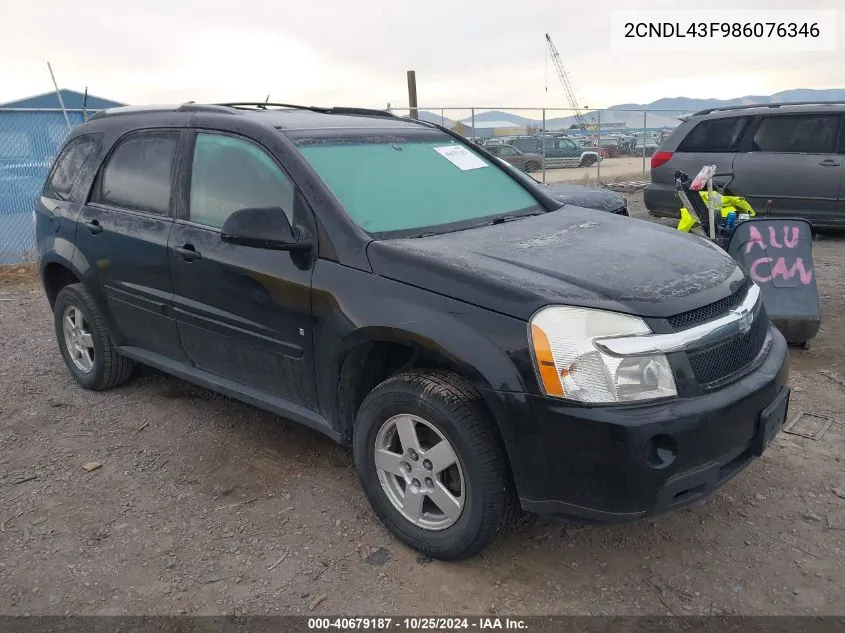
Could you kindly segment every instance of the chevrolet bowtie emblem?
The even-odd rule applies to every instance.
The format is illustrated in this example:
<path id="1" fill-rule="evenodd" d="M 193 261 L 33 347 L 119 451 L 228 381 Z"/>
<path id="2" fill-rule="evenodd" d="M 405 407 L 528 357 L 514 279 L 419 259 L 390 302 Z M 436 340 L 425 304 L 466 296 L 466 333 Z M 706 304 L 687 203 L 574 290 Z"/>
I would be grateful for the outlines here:
<path id="1" fill-rule="evenodd" d="M 731 312 L 738 317 L 737 325 L 740 334 L 745 334 L 750 331 L 753 321 L 753 312 L 741 306 L 731 311 Z"/>

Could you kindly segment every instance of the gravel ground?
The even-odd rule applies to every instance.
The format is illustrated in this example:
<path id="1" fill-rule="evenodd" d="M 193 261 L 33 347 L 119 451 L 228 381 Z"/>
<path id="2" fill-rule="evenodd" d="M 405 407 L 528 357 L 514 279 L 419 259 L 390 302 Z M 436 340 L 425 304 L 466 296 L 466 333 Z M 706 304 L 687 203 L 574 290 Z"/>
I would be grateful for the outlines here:
<path id="1" fill-rule="evenodd" d="M 92 393 L 77 387 L 60 360 L 44 295 L 31 280 L 0 278 L 0 599 L 0 613 L 9 614 L 530 614 L 831 614 L 843 611 L 845 531 L 833 527 L 845 521 L 845 426 L 845 359 L 840 351 L 845 338 L 839 319 L 845 310 L 845 284 L 840 274 L 845 262 L 845 239 L 823 236 L 813 251 L 823 307 L 823 328 L 810 351 L 792 350 L 793 415 L 802 409 L 835 417 L 821 441 L 781 433 L 766 454 L 706 501 L 659 518 L 613 527 L 567 527 L 541 520 L 510 532 L 480 557 L 454 565 L 423 558 L 394 540 L 374 517 L 361 492 L 348 454 L 317 432 L 142 368 L 131 382 L 110 392 Z M 644 215 L 638 194 L 630 202 L 634 215 Z M 82 467 L 93 461 L 103 464 L 89 473 Z"/>

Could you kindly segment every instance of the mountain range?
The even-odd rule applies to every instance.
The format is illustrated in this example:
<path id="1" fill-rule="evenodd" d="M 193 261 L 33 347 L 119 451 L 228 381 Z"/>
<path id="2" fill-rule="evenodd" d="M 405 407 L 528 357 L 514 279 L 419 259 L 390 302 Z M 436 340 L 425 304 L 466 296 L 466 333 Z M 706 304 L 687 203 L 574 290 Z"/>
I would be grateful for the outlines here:
<path id="1" fill-rule="evenodd" d="M 801 101 L 845 101 L 845 89 L 795 89 L 780 92 L 770 95 L 751 95 L 730 99 L 701 99 L 682 97 L 662 98 L 647 104 L 628 103 L 615 105 L 600 111 L 601 122 L 625 123 L 628 128 L 643 128 L 643 111 L 647 112 L 646 117 L 646 128 L 675 127 L 680 123 L 677 117 L 707 108 L 743 105 L 782 103 Z M 542 120 L 529 118 L 510 112 L 495 110 L 475 112 L 474 120 L 476 124 L 498 121 L 505 121 L 521 127 L 538 127 L 542 125 Z M 554 130 L 567 128 L 576 122 L 575 116 L 548 118 L 546 124 L 547 129 Z M 421 119 L 441 124 L 441 113 L 420 111 L 419 115 Z M 599 111 L 592 110 L 582 114 L 587 120 L 596 119 Z M 450 128 L 456 125 L 455 121 L 444 116 L 443 124 Z M 460 119 L 462 125 L 472 126 L 472 117 Z"/>

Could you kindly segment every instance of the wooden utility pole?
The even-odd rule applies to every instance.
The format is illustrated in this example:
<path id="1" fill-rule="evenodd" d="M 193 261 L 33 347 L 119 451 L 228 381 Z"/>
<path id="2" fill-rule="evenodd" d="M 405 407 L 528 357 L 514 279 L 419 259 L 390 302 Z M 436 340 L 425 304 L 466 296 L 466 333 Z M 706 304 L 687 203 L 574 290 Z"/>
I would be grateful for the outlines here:
<path id="1" fill-rule="evenodd" d="M 417 100 L 417 95 L 415 71 L 410 69 L 407 73 L 408 92 L 409 98 L 410 117 L 414 119 L 418 119 Z"/>

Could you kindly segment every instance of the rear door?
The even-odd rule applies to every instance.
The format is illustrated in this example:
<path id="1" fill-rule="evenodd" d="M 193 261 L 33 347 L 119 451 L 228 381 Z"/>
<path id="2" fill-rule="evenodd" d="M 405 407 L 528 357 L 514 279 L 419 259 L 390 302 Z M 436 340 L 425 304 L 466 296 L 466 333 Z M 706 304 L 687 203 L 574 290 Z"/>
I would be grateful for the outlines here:
<path id="1" fill-rule="evenodd" d="M 96 273 L 99 293 L 104 297 L 112 329 L 119 345 L 135 347 L 181 361 L 185 359 L 170 310 L 173 298 L 173 288 L 167 252 L 167 240 L 173 225 L 171 213 L 173 206 L 172 179 L 183 132 L 177 129 L 157 129 L 132 132 L 118 140 L 98 174 L 87 202 L 79 216 L 76 231 L 76 246 Z"/>
<path id="2" fill-rule="evenodd" d="M 231 213 L 242 208 L 280 207 L 293 226 L 299 225 L 315 231 L 313 216 L 288 175 L 267 150 L 251 139 L 228 133 L 199 130 L 186 151 L 186 182 L 181 186 L 185 203 L 171 235 L 169 251 L 175 291 L 174 310 L 183 347 L 195 367 L 269 395 L 317 410 L 312 347 L 311 294 L 312 256 L 243 246 L 222 242 L 220 228 Z"/>
<path id="3" fill-rule="evenodd" d="M 807 114 L 775 114 L 760 117 L 734 163 L 737 193 L 744 195 L 758 213 L 765 212 L 767 201 L 772 200 L 772 215 L 805 217 L 812 221 L 827 225 L 836 223 L 836 210 L 842 176 L 842 156 L 836 153 L 841 117 L 839 113 L 811 113 Z"/>

